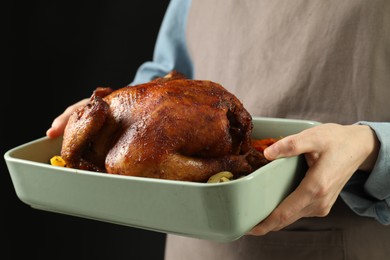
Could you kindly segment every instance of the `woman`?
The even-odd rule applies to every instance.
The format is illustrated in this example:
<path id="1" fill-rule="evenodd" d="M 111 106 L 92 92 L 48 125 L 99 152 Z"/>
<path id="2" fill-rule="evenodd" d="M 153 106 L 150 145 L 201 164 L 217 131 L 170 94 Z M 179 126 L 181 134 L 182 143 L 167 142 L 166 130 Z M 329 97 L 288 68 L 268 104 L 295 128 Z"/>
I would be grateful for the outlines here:
<path id="1" fill-rule="evenodd" d="M 265 155 L 269 160 L 304 154 L 310 167 L 299 187 L 278 206 L 267 218 L 252 229 L 247 236 L 231 243 L 218 243 L 171 235 L 167 236 L 166 259 L 287 259 L 387 259 L 390 252 L 390 152 L 390 104 L 387 100 L 390 95 L 390 2 L 385 0 L 369 1 L 358 0 L 330 1 L 245 0 L 241 1 L 227 0 L 206 1 L 172 0 L 163 21 L 157 41 L 153 61 L 144 63 L 139 69 L 132 84 L 146 82 L 157 76 L 162 76 L 175 69 L 195 79 L 207 79 L 220 83 L 237 96 L 253 116 L 296 118 L 320 121 L 324 124 L 295 135 L 286 137 L 265 150 Z M 69 108 L 55 120 L 47 133 L 50 138 L 62 134 L 70 113 L 87 101 L 83 100 Z"/>

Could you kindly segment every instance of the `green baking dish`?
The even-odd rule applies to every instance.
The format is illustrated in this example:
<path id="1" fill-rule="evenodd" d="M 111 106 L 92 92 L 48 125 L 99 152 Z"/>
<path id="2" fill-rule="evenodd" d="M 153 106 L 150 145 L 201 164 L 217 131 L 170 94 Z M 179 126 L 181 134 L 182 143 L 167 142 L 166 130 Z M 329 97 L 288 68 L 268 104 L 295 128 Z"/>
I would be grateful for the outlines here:
<path id="1" fill-rule="evenodd" d="M 278 159 L 243 178 L 225 183 L 197 183 L 115 175 L 51 166 L 48 159 L 59 154 L 62 140 L 58 138 L 53 140 L 43 137 L 7 151 L 4 156 L 16 193 L 19 199 L 33 208 L 134 227 L 160 232 L 176 234 L 202 239 L 224 242 L 238 239 L 269 214 L 297 185 L 305 173 L 306 165 L 302 156 Z M 253 137 L 260 138 L 287 136 L 319 124 L 313 121 L 255 117 L 253 121 L 254 125 Z"/>

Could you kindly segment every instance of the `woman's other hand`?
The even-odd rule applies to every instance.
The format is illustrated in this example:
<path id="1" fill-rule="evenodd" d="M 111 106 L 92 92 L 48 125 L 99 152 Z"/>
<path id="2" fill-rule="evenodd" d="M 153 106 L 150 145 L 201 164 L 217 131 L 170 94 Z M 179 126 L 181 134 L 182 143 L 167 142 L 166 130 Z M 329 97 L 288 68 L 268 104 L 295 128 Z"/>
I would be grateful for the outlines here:
<path id="1" fill-rule="evenodd" d="M 361 125 L 352 125 L 344 126 L 330 123 L 313 127 L 297 134 L 285 137 L 267 148 L 264 152 L 266 159 L 273 160 L 283 157 L 289 157 L 304 154 L 309 167 L 308 171 L 296 190 L 291 193 L 268 217 L 252 229 L 248 234 L 251 235 L 263 235 L 271 231 L 276 231 L 281 229 L 304 217 L 322 217 L 327 216 L 344 186 L 354 173 L 358 169 L 366 171 L 370 171 L 375 164 L 379 148 L 379 142 L 374 132 L 369 126 Z"/>
<path id="2" fill-rule="evenodd" d="M 56 118 L 54 120 L 52 123 L 51 127 L 46 131 L 46 135 L 50 138 L 55 138 L 63 134 L 68 121 L 71 114 L 79 108 L 87 104 L 90 98 L 86 98 L 70 106 L 60 115 Z"/>

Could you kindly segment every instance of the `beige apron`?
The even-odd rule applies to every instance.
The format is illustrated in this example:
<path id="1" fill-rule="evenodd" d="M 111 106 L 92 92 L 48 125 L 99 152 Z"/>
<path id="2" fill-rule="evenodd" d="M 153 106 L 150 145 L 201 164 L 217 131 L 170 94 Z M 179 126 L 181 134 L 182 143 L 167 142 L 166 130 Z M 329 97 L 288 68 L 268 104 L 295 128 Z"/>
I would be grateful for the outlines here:
<path id="1" fill-rule="evenodd" d="M 295 118 L 350 124 L 360 120 L 375 121 L 390 121 L 390 0 L 242 0 L 193 0 L 187 24 L 187 41 L 195 70 L 195 78 L 212 80 L 220 83 L 236 95 L 253 116 Z M 284 230 L 259 237 L 246 236 L 232 243 L 219 243 L 169 235 L 167 239 L 166 260 L 201 259 L 265 259 L 269 260 L 278 259 L 390 259 L 390 226 L 384 226 L 372 219 L 356 215 L 339 198 L 328 217 L 321 218 L 306 218 L 298 221 Z"/>

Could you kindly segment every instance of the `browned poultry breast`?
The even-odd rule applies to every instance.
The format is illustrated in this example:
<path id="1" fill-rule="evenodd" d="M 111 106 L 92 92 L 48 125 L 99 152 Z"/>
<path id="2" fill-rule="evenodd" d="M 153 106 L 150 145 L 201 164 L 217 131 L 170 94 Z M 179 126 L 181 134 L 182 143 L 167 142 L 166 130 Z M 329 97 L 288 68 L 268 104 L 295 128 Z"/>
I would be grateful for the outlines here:
<path id="1" fill-rule="evenodd" d="M 66 161 L 68 167 L 125 175 L 187 181 L 204 182 L 213 174 L 223 171 L 230 171 L 236 176 L 248 174 L 267 163 L 262 154 L 251 146 L 252 119 L 239 100 L 220 85 L 207 80 L 191 80 L 176 72 L 172 72 L 165 77 L 143 84 L 125 87 L 114 91 L 109 88 L 97 88 L 92 95 L 89 104 L 72 114 L 65 130 L 61 153 L 62 158 Z"/>

